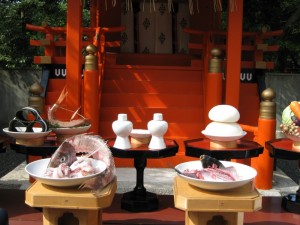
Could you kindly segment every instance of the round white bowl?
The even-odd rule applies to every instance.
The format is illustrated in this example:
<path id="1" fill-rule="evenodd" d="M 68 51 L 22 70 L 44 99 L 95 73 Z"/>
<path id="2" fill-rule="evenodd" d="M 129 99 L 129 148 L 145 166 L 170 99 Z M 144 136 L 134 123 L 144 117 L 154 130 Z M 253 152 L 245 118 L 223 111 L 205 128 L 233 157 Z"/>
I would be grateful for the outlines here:
<path id="1" fill-rule="evenodd" d="M 216 122 L 212 122 L 208 124 L 205 129 L 205 133 L 214 136 L 238 136 L 243 134 L 243 131 L 241 127 L 238 123 L 234 123 Z"/>
<path id="2" fill-rule="evenodd" d="M 285 133 L 283 133 L 286 137 L 294 142 L 296 142 L 300 143 L 300 137 L 299 137 Z"/>
<path id="3" fill-rule="evenodd" d="M 189 183 L 192 185 L 203 189 L 216 191 L 225 190 L 236 188 L 244 185 L 254 180 L 254 179 L 257 175 L 257 171 L 253 168 L 249 166 L 243 164 L 227 161 L 221 161 L 222 163 L 225 167 L 234 166 L 237 172 L 240 179 L 236 181 L 207 181 L 189 177 L 184 175 L 180 173 L 177 174 Z M 192 170 L 192 169 L 196 169 L 200 170 L 203 169 L 202 164 L 199 159 L 198 161 L 191 161 L 179 164 L 175 167 L 175 169 L 181 172 L 182 172 L 187 169 Z"/>
<path id="4" fill-rule="evenodd" d="M 136 138 L 146 138 L 151 136 L 150 132 L 148 130 L 144 129 L 133 129 L 130 134 L 131 137 Z"/>
<path id="5" fill-rule="evenodd" d="M 51 128 L 51 129 L 55 134 L 64 135 L 71 135 L 80 134 L 85 132 L 92 126 L 90 125 L 86 125 L 88 126 L 84 126 L 69 128 Z"/>
<path id="6" fill-rule="evenodd" d="M 225 136 L 218 136 L 212 135 L 208 133 L 204 130 L 202 132 L 203 136 L 204 135 L 209 139 L 215 141 L 222 141 L 226 142 L 227 141 L 235 141 L 240 139 L 244 137 L 247 133 L 248 132 L 243 131 L 241 135 Z"/>
<path id="7" fill-rule="evenodd" d="M 46 136 L 52 131 L 50 130 L 46 132 L 42 132 L 42 128 L 38 128 L 34 127 L 33 130 L 35 132 L 25 132 L 26 128 L 27 127 L 16 127 L 17 130 L 19 130 L 19 132 L 9 131 L 9 129 L 8 128 L 4 128 L 3 131 L 8 135 L 16 139 L 32 139 L 41 138 Z"/>
<path id="8" fill-rule="evenodd" d="M 50 161 L 50 157 L 45 159 L 37 160 L 32 162 L 27 165 L 26 164 L 25 170 L 29 175 L 44 184 L 45 184 L 58 187 L 68 187 L 81 185 L 83 182 L 96 176 L 103 172 L 107 168 L 106 164 L 102 161 L 94 159 L 93 159 L 92 163 L 95 168 L 98 168 L 99 172 L 95 174 L 90 175 L 78 178 L 49 178 L 44 176 L 45 173 L 47 168 Z"/>

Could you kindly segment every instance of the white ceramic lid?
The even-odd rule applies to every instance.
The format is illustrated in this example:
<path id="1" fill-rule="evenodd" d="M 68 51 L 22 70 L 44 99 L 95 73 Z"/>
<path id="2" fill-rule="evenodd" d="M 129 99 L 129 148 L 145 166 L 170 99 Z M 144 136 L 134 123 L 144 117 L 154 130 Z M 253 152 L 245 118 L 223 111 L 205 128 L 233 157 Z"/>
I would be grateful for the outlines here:
<path id="1" fill-rule="evenodd" d="M 163 116 L 162 113 L 154 113 L 153 118 L 153 120 L 159 121 L 163 120 Z"/>
<path id="2" fill-rule="evenodd" d="M 127 114 L 118 114 L 118 120 L 121 121 L 126 121 L 127 119 Z"/>
<path id="3" fill-rule="evenodd" d="M 218 122 L 230 122 L 228 123 L 237 122 L 240 118 L 240 114 L 238 110 L 234 107 L 230 105 L 217 105 L 210 110 L 208 116 L 210 120 Z"/>

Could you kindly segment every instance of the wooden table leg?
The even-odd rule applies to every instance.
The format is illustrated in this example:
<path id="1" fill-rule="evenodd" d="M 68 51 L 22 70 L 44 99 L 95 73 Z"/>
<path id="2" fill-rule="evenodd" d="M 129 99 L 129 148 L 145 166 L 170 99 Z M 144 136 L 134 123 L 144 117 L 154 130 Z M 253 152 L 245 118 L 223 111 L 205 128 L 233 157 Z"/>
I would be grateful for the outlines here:
<path id="1" fill-rule="evenodd" d="M 190 211 L 186 211 L 185 216 L 185 225 L 229 225 L 227 224 L 234 225 L 243 225 L 244 217 L 244 212 L 202 212 Z"/>
<path id="2" fill-rule="evenodd" d="M 68 209 L 48 208 L 43 208 L 43 225 L 56 225 L 60 224 L 77 225 L 102 225 L 102 210 L 95 210 L 73 209 Z"/>

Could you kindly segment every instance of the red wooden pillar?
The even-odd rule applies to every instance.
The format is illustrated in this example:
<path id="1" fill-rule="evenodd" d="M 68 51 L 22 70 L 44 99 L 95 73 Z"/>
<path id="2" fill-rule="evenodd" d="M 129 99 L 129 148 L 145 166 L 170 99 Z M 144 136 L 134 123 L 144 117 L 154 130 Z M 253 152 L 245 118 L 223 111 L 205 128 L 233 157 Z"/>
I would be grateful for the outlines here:
<path id="1" fill-rule="evenodd" d="M 226 53 L 227 51 L 226 62 L 226 72 L 225 99 L 225 104 L 231 105 L 238 109 L 239 109 L 240 89 L 240 81 L 241 61 L 242 39 L 242 34 L 243 12 L 243 0 L 236 0 L 236 7 L 234 8 L 231 7 L 231 2 L 228 3 L 228 13 L 227 36 L 227 46 Z M 250 159 L 249 162 L 245 160 L 231 160 L 240 163 L 250 164 Z"/>
<path id="2" fill-rule="evenodd" d="M 67 108 L 75 110 L 81 106 L 81 86 L 82 64 L 82 55 L 81 51 L 82 41 L 81 42 L 82 34 L 81 28 L 82 20 L 82 6 L 81 1 L 75 0 L 68 0 L 67 3 L 68 8 L 67 11 L 67 16 L 66 47 L 66 89 L 68 93 L 66 100 Z"/>
<path id="3" fill-rule="evenodd" d="M 98 50 L 95 45 L 90 44 L 92 45 L 87 46 L 86 50 L 88 54 L 85 58 L 84 84 L 83 91 L 84 89 L 83 97 L 83 101 L 84 115 L 88 118 L 89 118 L 91 122 L 92 127 L 91 125 L 90 131 L 94 133 L 95 134 L 99 134 L 99 119 L 100 99 L 99 78 L 98 65 L 98 61 L 96 55 L 96 54 Z"/>
<path id="4" fill-rule="evenodd" d="M 276 104 L 272 101 L 275 97 L 275 92 L 269 88 L 263 91 L 262 96 L 263 100 L 260 105 L 260 114 L 258 122 L 257 139 L 256 141 L 261 145 L 265 147 L 265 144 L 265 142 L 270 140 L 275 139 L 276 133 Z M 257 176 L 255 180 L 255 184 L 257 188 L 262 189 L 271 189 L 272 187 L 274 161 L 274 159 L 269 155 L 269 151 L 264 147 L 263 153 L 257 157 L 251 159 L 251 166 L 257 170 Z"/>
<path id="5" fill-rule="evenodd" d="M 240 85 L 241 58 L 242 40 L 242 34 L 243 12 L 243 0 L 236 0 L 236 6 L 232 11 L 229 3 L 228 9 L 227 42 L 227 51 L 226 49 L 227 54 L 226 73 L 226 82 L 225 103 L 231 105 L 239 109 Z"/>

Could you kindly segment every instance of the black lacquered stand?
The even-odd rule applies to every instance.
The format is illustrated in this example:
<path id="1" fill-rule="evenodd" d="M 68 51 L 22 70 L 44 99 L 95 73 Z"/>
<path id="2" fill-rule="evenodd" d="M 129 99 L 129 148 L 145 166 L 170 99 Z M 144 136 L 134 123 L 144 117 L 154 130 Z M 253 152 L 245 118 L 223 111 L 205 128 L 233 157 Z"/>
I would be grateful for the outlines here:
<path id="1" fill-rule="evenodd" d="M 283 139 L 277 139 L 266 142 L 266 147 L 270 153 L 271 157 L 289 160 L 299 160 L 300 158 L 300 152 L 299 148 L 298 150 L 293 148 L 293 141 L 289 139 L 285 138 L 281 138 Z M 292 193 L 287 195 L 283 197 L 282 202 L 282 207 L 287 211 L 295 213 L 300 214 L 300 184 L 299 182 L 299 187 L 296 193 Z"/>
<path id="2" fill-rule="evenodd" d="M 263 151 L 263 146 L 262 146 L 255 142 L 246 140 L 238 140 L 236 144 L 236 147 L 232 148 L 224 148 L 220 149 L 212 148 L 210 145 L 210 140 L 206 138 L 197 138 L 199 139 L 195 139 L 184 141 L 187 156 L 195 157 L 199 158 L 200 156 L 204 154 L 221 160 L 238 159 L 245 159 L 259 156 Z"/>
<path id="3" fill-rule="evenodd" d="M 4 145 L 3 141 L 0 141 L 0 153 L 5 153 L 6 151 L 6 147 L 4 147 Z"/>
<path id="4" fill-rule="evenodd" d="M 52 154 L 56 151 L 59 146 L 54 140 L 50 140 L 46 139 L 45 140 L 43 145 L 33 146 L 28 146 L 20 144 L 14 142 L 10 143 L 10 148 L 18 153 L 23 154 L 25 154 L 27 158 L 27 162 L 29 162 L 28 157 L 29 156 L 39 156 L 43 158 L 51 157 Z"/>
<path id="5" fill-rule="evenodd" d="M 157 150 L 152 150 L 147 147 L 149 146 L 142 146 L 137 148 L 133 148 L 124 150 L 113 147 L 115 139 L 108 139 L 108 145 L 110 148 L 114 157 L 125 158 L 133 158 L 136 171 L 136 185 L 132 191 L 123 194 L 121 202 L 121 208 L 129 211 L 136 212 L 142 212 L 153 211 L 159 208 L 158 196 L 154 193 L 148 192 L 144 186 L 144 170 L 147 165 L 147 159 L 150 158 L 154 159 L 157 158 L 163 158 L 173 156 L 175 156 L 178 151 L 178 144 L 175 142 L 177 141 L 165 139 L 166 148 Z"/>

